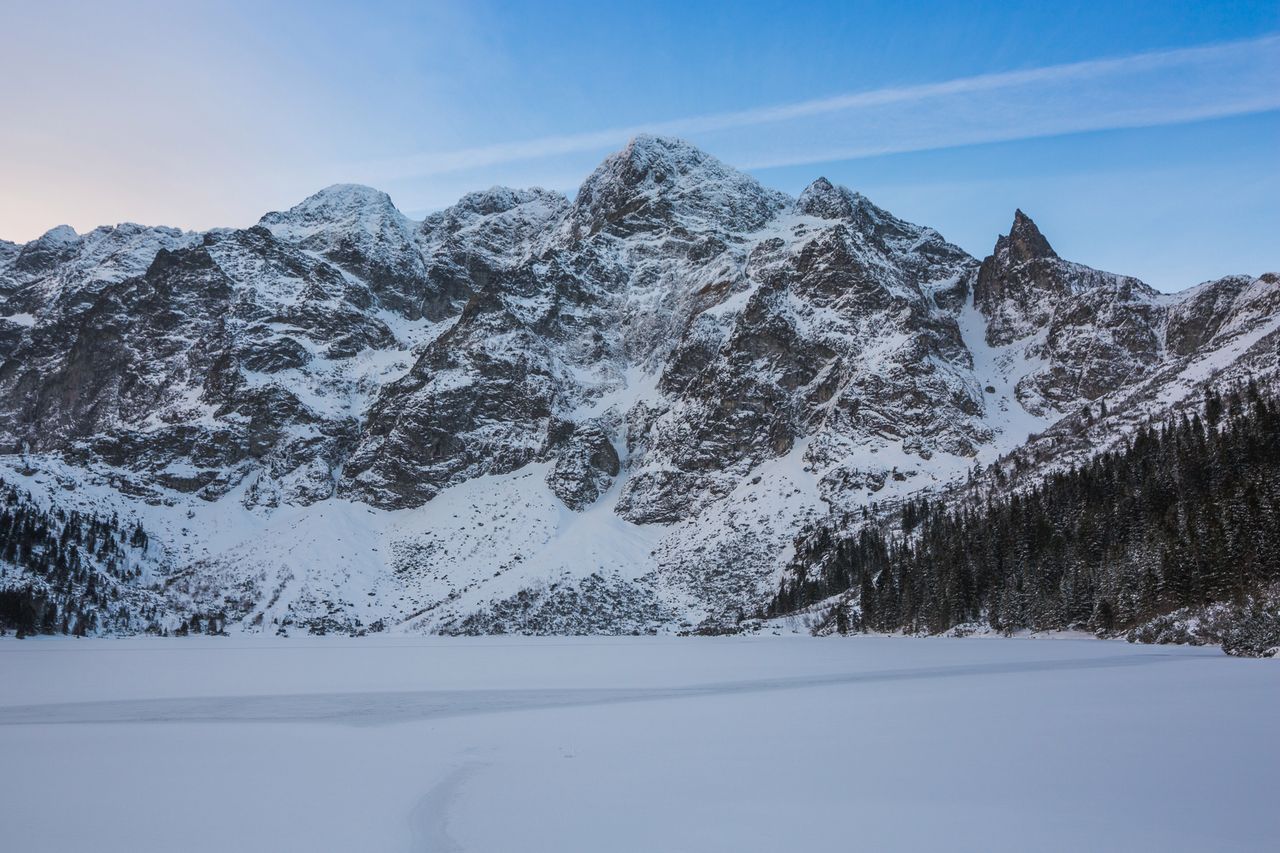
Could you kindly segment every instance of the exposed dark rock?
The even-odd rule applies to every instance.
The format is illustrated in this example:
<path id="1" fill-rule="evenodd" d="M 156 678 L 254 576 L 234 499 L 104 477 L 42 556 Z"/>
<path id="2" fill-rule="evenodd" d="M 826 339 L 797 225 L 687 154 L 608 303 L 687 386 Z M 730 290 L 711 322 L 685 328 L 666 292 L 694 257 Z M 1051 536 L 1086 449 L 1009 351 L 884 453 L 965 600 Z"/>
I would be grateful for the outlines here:
<path id="1" fill-rule="evenodd" d="M 620 460 L 607 431 L 600 425 L 588 423 L 572 429 L 572 433 L 561 440 L 555 461 L 547 476 L 548 487 L 571 509 L 582 510 L 597 501 L 609 487 L 620 471 Z"/>

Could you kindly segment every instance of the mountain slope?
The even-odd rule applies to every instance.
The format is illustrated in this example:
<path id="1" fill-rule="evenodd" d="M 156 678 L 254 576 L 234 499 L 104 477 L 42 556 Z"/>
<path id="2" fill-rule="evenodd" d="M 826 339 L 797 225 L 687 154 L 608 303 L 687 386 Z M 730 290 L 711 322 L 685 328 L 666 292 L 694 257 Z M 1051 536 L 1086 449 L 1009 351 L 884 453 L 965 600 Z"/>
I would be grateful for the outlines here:
<path id="1" fill-rule="evenodd" d="M 1275 614 L 1280 580 L 1280 398 L 1251 384 L 1226 393 L 1207 392 L 1203 410 L 1140 429 L 1126 445 L 1023 491 L 980 497 L 978 483 L 971 484 L 972 494 L 949 511 L 943 502 L 909 501 L 894 524 L 878 519 L 847 530 L 827 529 L 807 543 L 769 609 L 784 614 L 833 596 L 826 629 L 929 633 L 990 628 L 1000 631 L 1081 629 L 1165 641 L 1222 642 L 1231 653 L 1274 654 L 1280 645 L 1280 618 Z"/>
<path id="2" fill-rule="evenodd" d="M 1106 448 L 1221 378 L 1275 383 L 1280 291 L 1275 275 L 1230 277 L 1173 295 L 1062 259 L 1023 212 L 981 263 L 927 228 L 902 221 L 859 194 L 819 178 L 792 200 L 681 141 L 642 135 L 603 162 L 570 200 L 549 191 L 490 188 L 414 223 L 382 193 L 363 186 L 335 185 L 247 229 L 192 234 L 126 224 L 81 235 L 62 227 L 25 246 L 0 245 L 0 444 L 9 478 L 49 505 L 141 521 L 183 590 L 161 627 L 175 628 L 201 606 L 249 629 L 631 631 L 730 623 L 767 603 L 804 533 L 920 494 L 947 496 L 988 465 L 1007 482 L 1026 482 Z"/>

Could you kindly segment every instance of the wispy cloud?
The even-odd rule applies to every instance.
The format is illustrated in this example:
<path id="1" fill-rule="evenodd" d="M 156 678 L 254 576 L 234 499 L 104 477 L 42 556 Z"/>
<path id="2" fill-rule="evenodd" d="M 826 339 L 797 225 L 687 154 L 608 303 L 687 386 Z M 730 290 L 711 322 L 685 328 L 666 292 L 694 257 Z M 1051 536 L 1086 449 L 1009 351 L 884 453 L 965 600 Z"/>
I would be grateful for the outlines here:
<path id="1" fill-rule="evenodd" d="M 354 169 L 363 179 L 378 182 L 451 175 L 499 166 L 510 175 L 510 164 L 555 160 L 614 148 L 641 132 L 691 137 L 743 168 L 767 168 L 1079 132 L 1179 123 L 1280 109 L 1280 34 L 1250 40 L 974 76 L 927 84 L 883 88 L 785 104 L 534 139 L 434 152 L 361 164 Z"/>

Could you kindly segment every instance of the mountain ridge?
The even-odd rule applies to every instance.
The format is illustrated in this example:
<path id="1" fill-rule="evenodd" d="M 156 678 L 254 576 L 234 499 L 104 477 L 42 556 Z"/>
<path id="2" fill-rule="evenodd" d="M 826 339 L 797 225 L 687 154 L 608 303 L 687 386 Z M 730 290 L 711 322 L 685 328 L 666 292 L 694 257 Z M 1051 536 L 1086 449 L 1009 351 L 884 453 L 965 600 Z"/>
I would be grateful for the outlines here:
<path id="1" fill-rule="evenodd" d="M 0 445 L 10 477 L 46 498 L 147 520 L 175 578 L 171 622 L 237 590 L 228 620 L 254 629 L 401 630 L 526 629 L 653 630 L 731 620 L 768 602 L 800 533 L 817 520 L 945 488 L 1021 451 L 1038 471 L 1075 451 L 1053 429 L 1100 402 L 1115 412 L 1107 442 L 1189 398 L 1210 378 L 1249 375 L 1275 382 L 1280 296 L 1275 277 L 1227 277 L 1169 296 L 1133 279 L 1063 260 L 1021 209 L 985 261 L 819 177 L 794 200 L 679 140 L 641 136 L 600 164 L 572 201 L 552 191 L 489 188 L 416 222 L 376 189 L 336 184 L 247 228 L 196 233 L 124 225 L 79 235 L 62 231 L 0 256 Z M 512 614 L 538 612 L 523 629 Z"/>

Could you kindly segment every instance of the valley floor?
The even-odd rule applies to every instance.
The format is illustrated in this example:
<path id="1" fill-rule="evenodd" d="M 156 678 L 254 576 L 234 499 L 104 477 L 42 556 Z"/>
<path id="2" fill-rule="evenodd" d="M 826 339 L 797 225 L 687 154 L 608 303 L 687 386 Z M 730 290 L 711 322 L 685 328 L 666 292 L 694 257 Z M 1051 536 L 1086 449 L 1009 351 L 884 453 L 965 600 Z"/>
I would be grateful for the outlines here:
<path id="1" fill-rule="evenodd" d="M 462 851 L 1051 850 L 1265 850 L 1280 836 L 1274 777 L 1280 765 L 1280 668 L 1274 660 L 1234 659 L 1208 648 L 1138 646 L 1098 640 L 791 637 L 731 638 L 185 638 L 0 640 L 0 846 L 13 850 Z"/>

